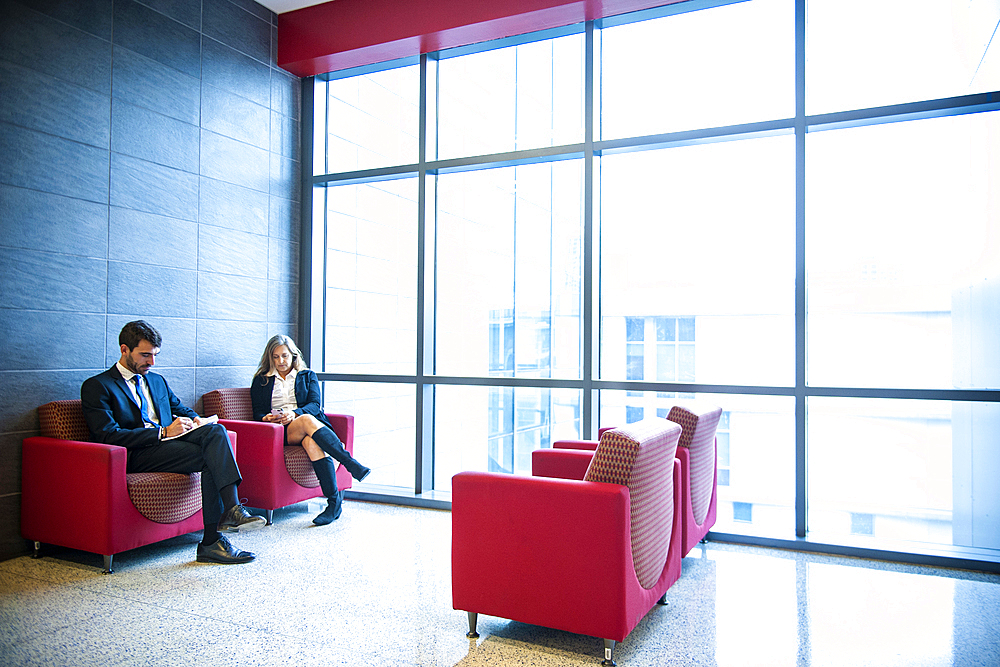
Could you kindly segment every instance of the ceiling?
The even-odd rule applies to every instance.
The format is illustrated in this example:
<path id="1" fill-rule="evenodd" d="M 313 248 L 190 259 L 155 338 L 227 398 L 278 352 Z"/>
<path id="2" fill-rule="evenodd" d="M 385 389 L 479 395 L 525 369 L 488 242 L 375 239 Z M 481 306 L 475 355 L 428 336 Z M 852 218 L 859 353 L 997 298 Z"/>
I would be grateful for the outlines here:
<path id="1" fill-rule="evenodd" d="M 308 6 L 319 4 L 328 0 L 255 0 L 260 4 L 264 6 L 277 14 L 283 13 Z"/>

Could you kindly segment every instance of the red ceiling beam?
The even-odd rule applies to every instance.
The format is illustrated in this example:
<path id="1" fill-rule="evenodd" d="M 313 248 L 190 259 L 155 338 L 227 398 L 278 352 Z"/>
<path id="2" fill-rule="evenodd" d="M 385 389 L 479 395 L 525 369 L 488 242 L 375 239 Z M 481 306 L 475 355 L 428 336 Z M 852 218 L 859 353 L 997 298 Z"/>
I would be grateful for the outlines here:
<path id="1" fill-rule="evenodd" d="M 684 0 L 333 0 L 282 14 L 278 18 L 278 65 L 299 77 L 314 75 L 517 35 L 534 32 L 676 3 Z"/>

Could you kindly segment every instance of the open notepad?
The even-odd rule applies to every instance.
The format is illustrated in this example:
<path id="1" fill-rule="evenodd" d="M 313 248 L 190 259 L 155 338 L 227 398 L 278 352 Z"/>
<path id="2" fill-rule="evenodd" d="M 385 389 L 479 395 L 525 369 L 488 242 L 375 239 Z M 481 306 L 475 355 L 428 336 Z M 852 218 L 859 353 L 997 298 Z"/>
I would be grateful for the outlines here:
<path id="1" fill-rule="evenodd" d="M 169 441 L 183 436 L 188 434 L 202 426 L 213 424 L 218 422 L 218 415 L 211 415 L 213 416 L 200 418 L 200 423 L 192 428 L 176 436 L 166 437 L 162 438 L 162 441 Z"/>

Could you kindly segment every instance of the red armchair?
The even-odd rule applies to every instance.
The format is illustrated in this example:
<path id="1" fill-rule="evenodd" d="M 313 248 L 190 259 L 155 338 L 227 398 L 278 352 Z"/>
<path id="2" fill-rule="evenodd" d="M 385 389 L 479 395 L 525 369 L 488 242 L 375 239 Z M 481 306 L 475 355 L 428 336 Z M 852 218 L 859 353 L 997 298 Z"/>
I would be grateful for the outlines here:
<path id="1" fill-rule="evenodd" d="M 221 423 L 229 430 L 240 435 L 237 460 L 243 479 L 238 491 L 245 505 L 265 510 L 268 526 L 273 522 L 273 510 L 323 495 L 305 450 L 300 445 L 286 446 L 284 442 L 284 429 L 280 425 L 252 420 L 252 409 L 249 387 L 218 389 L 203 395 L 203 412 L 205 416 L 218 415 Z M 347 451 L 353 453 L 354 416 L 327 413 L 327 417 Z M 343 466 L 337 466 L 337 489 L 344 490 L 352 487 L 353 479 Z"/>
<path id="2" fill-rule="evenodd" d="M 152 473 L 126 473 L 127 450 L 123 447 L 91 442 L 79 399 L 50 402 L 38 408 L 41 436 L 24 439 L 22 449 L 21 535 L 34 543 L 34 557 L 38 557 L 41 544 L 48 543 L 103 555 L 104 574 L 111 574 L 114 554 L 203 529 L 200 486 L 200 474 Z M 229 433 L 235 451 L 236 434 Z"/>
<path id="3" fill-rule="evenodd" d="M 682 500 L 680 508 L 683 543 L 682 557 L 686 556 L 700 541 L 704 540 L 717 519 L 717 466 L 716 433 L 722 414 L 722 408 L 699 401 L 689 401 L 672 407 L 666 419 L 682 426 L 682 434 L 678 443 L 677 456 L 681 466 L 681 484 Z M 582 440 L 565 440 L 554 442 L 551 449 L 533 450 L 533 472 L 536 465 L 548 472 L 551 458 L 560 455 L 552 453 L 561 450 L 577 450 L 576 470 L 585 465 L 589 451 L 597 450 L 598 442 Z M 612 427 L 603 427 L 598 431 L 601 435 Z M 542 472 L 548 476 L 561 476 Z"/>
<path id="4" fill-rule="evenodd" d="M 720 407 L 696 401 L 673 405 L 666 419 L 681 425 L 682 431 L 676 455 L 681 464 L 682 490 L 682 530 L 684 547 L 681 556 L 685 556 L 706 536 L 715 523 L 717 516 L 717 466 L 716 433 L 722 412 Z"/>
<path id="5" fill-rule="evenodd" d="M 470 637 L 476 636 L 477 615 L 481 613 L 605 639 L 605 665 L 613 665 L 613 650 L 649 611 L 681 575 L 681 532 L 676 508 L 680 505 L 679 465 L 675 457 L 681 427 L 657 417 L 604 433 L 596 452 L 550 451 L 539 459 L 550 477 L 538 476 L 539 468 L 529 477 L 477 472 L 461 472 L 452 479 L 452 587 L 454 608 L 468 612 Z M 591 459 L 584 479 L 570 479 L 580 473 L 582 456 Z M 559 470 L 559 458 L 566 460 L 566 468 Z"/>

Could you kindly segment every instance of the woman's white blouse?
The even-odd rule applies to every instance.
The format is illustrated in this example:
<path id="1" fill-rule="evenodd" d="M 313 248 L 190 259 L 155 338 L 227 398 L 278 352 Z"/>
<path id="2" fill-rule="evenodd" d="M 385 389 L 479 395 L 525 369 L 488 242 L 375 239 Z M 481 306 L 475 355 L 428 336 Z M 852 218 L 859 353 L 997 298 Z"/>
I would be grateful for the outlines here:
<path id="1" fill-rule="evenodd" d="M 271 406 L 272 410 L 282 408 L 287 411 L 290 411 L 298 408 L 295 396 L 295 379 L 298 371 L 293 368 L 283 380 L 278 373 L 274 373 L 274 382 L 272 393 Z"/>

